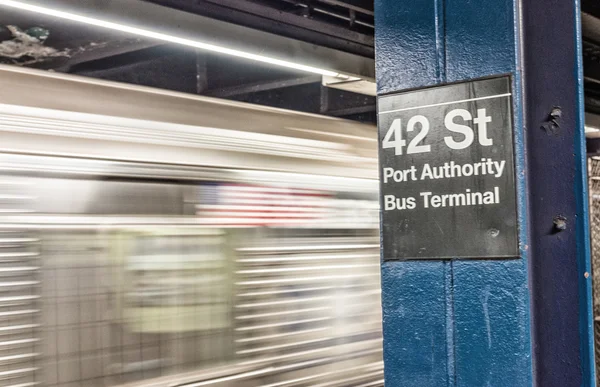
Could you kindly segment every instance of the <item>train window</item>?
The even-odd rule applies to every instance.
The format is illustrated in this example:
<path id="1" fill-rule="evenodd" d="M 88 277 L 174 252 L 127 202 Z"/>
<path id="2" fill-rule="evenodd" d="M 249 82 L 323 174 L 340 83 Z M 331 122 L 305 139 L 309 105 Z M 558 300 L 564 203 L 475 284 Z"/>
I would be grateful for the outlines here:
<path id="1" fill-rule="evenodd" d="M 80 378 L 82 383 L 102 383 L 107 386 L 115 386 L 139 380 L 201 369 L 220 363 L 232 362 L 234 355 L 232 337 L 232 283 L 226 235 L 218 230 L 163 229 L 150 227 L 139 230 L 113 228 L 109 231 L 99 228 L 87 230 L 46 230 L 39 236 L 42 241 L 41 252 L 44 258 L 42 289 L 44 308 L 42 323 L 47 342 L 44 346 L 45 367 L 60 367 L 68 362 L 80 366 L 86 361 L 93 373 Z"/>
<path id="2" fill-rule="evenodd" d="M 40 199 L 34 203 L 36 212 L 43 213 L 54 213 L 100 215 L 143 215 L 186 215 L 184 200 L 184 193 L 186 186 L 173 183 L 100 179 L 73 179 L 51 178 L 37 178 L 33 181 L 36 189 L 35 195 Z"/>

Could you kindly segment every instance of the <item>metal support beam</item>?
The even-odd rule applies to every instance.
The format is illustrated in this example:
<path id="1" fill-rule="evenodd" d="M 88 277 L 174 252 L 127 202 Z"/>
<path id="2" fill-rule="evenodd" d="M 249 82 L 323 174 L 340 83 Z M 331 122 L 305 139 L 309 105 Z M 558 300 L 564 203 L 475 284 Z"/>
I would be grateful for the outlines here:
<path id="1" fill-rule="evenodd" d="M 320 112 L 321 114 L 325 114 L 329 109 L 329 91 L 327 87 L 323 86 L 321 86 L 320 91 Z"/>
<path id="2" fill-rule="evenodd" d="M 534 379 L 536 385 L 552 387 L 567 386 L 595 386 L 593 343 L 593 324 L 591 292 L 590 241 L 588 218 L 588 192 L 583 83 L 581 14 L 578 0 L 565 0 L 551 3 L 541 0 L 523 2 L 523 34 L 520 38 L 524 66 L 520 76 L 525 92 L 521 106 L 525 128 L 543 128 L 551 111 L 560 106 L 561 115 L 558 130 L 550 134 L 544 130 L 527 130 L 526 142 L 528 186 L 523 193 L 528 199 L 527 213 L 531 246 L 529 253 L 530 273 L 532 337 L 533 341 Z M 567 218 L 567 232 L 553 232 L 552 219 Z M 556 47 L 561 47 L 562 55 L 557 56 L 547 49 L 549 40 Z"/>
<path id="3" fill-rule="evenodd" d="M 196 56 L 196 80 L 197 78 L 196 90 L 198 94 L 204 94 L 208 87 L 208 71 L 207 58 L 205 54 L 197 51 Z"/>
<path id="4" fill-rule="evenodd" d="M 319 0 L 323 3 L 341 7 L 360 13 L 373 16 L 374 12 L 372 7 L 374 2 L 363 2 L 366 4 L 355 5 L 350 2 L 346 1 L 334 0 Z"/>
<path id="5" fill-rule="evenodd" d="M 363 106 L 358 106 L 352 107 L 336 110 L 327 111 L 327 115 L 338 117 L 350 116 L 351 115 L 364 113 L 375 112 L 377 106 L 373 105 L 367 105 Z"/>
<path id="6" fill-rule="evenodd" d="M 305 77 L 301 77 L 265 82 L 258 82 L 237 86 L 217 89 L 215 90 L 208 90 L 204 95 L 215 97 L 224 98 L 239 95 L 259 92 L 271 90 L 291 87 L 321 82 L 321 77 L 315 76 L 309 76 Z"/>
<path id="7" fill-rule="evenodd" d="M 334 36 L 320 33 L 314 28 L 306 28 L 281 22 L 274 14 L 270 18 L 247 13 L 240 10 L 225 7 L 217 2 L 210 2 L 207 0 L 199 0 L 192 2 L 184 0 L 148 0 L 154 3 L 171 7 L 188 12 L 263 31 L 278 35 L 284 37 L 288 37 L 317 45 L 371 58 L 375 55 L 373 45 L 367 45 L 353 41 L 347 36 Z"/>
<path id="8" fill-rule="evenodd" d="M 320 0 L 319 3 L 323 4 L 332 5 L 346 9 L 347 13 L 340 13 L 331 9 L 327 9 L 312 2 L 309 0 L 302 1 L 294 0 L 281 0 L 291 4 L 292 4 L 305 10 L 304 14 L 308 17 L 310 15 L 314 15 L 315 13 L 325 15 L 338 20 L 346 21 L 351 28 L 356 24 L 362 26 L 372 29 L 374 27 L 373 23 L 356 19 L 356 15 L 357 11 L 365 15 L 373 15 L 373 12 L 368 10 L 338 1 Z"/>
<path id="9" fill-rule="evenodd" d="M 68 67 L 68 72 L 75 73 L 90 71 L 99 71 L 108 70 L 119 67 L 131 65 L 167 56 L 173 54 L 173 50 L 169 46 L 163 45 L 155 45 L 149 47 L 125 52 L 121 54 L 116 54 L 104 57 L 104 56 L 96 59 L 92 59 L 73 64 Z"/>
<path id="10" fill-rule="evenodd" d="M 84 50 L 75 54 L 63 61 L 56 61 L 51 60 L 44 64 L 43 68 L 50 68 L 58 72 L 70 72 L 75 66 L 89 62 L 100 61 L 112 57 L 154 48 L 160 46 L 160 45 L 155 42 L 142 41 L 138 39 L 126 39 L 122 41 L 112 41 L 97 49 L 91 50 Z M 57 66 L 56 66 L 56 62 L 61 63 Z"/>
<path id="11" fill-rule="evenodd" d="M 382 292 L 384 339 L 385 387 L 408 386 L 434 387 L 443 386 L 518 386 L 569 387 L 594 386 L 593 334 L 584 119 L 579 1 L 451 0 L 375 0 L 378 94 L 385 94 L 477 79 L 510 75 L 512 104 L 511 120 L 514 128 L 515 182 L 518 216 L 490 220 L 518 224 L 518 257 L 478 259 L 382 260 Z M 403 130 L 402 142 L 416 138 Z M 461 182 L 448 182 L 449 193 Z M 475 236 L 464 233 L 465 243 Z M 429 133 L 445 128 L 431 126 Z M 440 240 L 431 239 L 430 244 L 439 246 Z"/>
<path id="12" fill-rule="evenodd" d="M 322 34 L 347 39 L 354 42 L 368 46 L 374 46 L 374 40 L 372 36 L 358 33 L 351 30 L 313 20 L 306 17 L 299 17 L 289 13 L 277 10 L 255 3 L 247 1 L 231 0 L 204 0 L 216 4 L 248 13 L 272 19 L 277 19 L 284 23 L 304 28 L 313 30 Z M 307 12 L 323 12 L 317 6 L 307 1 L 303 4 Z M 348 21 L 349 21 L 348 15 L 336 15 Z"/>
<path id="13" fill-rule="evenodd" d="M 337 78 L 331 77 L 323 76 L 323 85 L 333 88 L 346 91 L 362 94 L 374 96 L 376 95 L 376 87 L 375 83 L 362 79 L 341 80 Z"/>

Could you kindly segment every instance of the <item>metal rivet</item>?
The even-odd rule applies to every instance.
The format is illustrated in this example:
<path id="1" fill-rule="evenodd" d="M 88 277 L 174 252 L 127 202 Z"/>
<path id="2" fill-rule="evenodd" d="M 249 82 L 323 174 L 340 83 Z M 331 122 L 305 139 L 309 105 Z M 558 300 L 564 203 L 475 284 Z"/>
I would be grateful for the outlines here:
<path id="1" fill-rule="evenodd" d="M 557 119 L 561 118 L 562 114 L 562 111 L 560 107 L 553 107 L 551 112 L 550 115 L 551 118 L 556 120 Z"/>
<path id="2" fill-rule="evenodd" d="M 589 278 L 590 274 L 587 272 L 585 272 L 584 275 L 585 278 Z"/>
<path id="3" fill-rule="evenodd" d="M 553 221 L 554 225 L 554 226 L 557 230 L 562 231 L 567 229 L 567 218 L 559 215 L 560 216 L 556 216 Z"/>
<path id="4" fill-rule="evenodd" d="M 559 120 L 561 119 L 562 115 L 562 109 L 558 106 L 554 106 L 548 116 L 547 121 L 543 123 L 541 127 L 545 130 L 548 135 L 554 135 L 558 133 L 560 126 Z"/>
<path id="5" fill-rule="evenodd" d="M 492 237 L 494 238 L 498 236 L 500 232 L 498 229 L 493 228 L 489 230 L 488 229 L 488 234 Z"/>

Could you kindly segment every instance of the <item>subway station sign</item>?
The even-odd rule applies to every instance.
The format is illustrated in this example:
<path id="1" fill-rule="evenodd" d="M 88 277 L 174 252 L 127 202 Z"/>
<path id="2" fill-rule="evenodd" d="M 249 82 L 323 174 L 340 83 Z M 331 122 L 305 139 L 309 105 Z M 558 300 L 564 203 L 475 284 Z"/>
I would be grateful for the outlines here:
<path id="1" fill-rule="evenodd" d="M 513 136 L 511 83 L 510 77 L 499 77 L 382 96 L 378 98 L 378 109 L 381 213 L 384 260 L 472 258 L 513 258 L 519 256 Z"/>

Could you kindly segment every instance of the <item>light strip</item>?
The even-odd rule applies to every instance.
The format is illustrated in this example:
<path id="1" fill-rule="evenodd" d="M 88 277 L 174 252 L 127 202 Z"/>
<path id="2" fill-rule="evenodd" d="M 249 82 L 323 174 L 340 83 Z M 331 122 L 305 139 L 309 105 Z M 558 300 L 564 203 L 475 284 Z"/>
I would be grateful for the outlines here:
<path id="1" fill-rule="evenodd" d="M 598 128 L 594 126 L 589 125 L 585 125 L 585 133 L 595 133 L 600 132 L 600 128 Z"/>
<path id="2" fill-rule="evenodd" d="M 287 61 L 237 50 L 223 47 L 153 31 L 98 19 L 94 18 L 25 3 L 20 1 L 10 0 L 0 0 L 0 5 L 60 18 L 117 31 L 177 44 L 204 50 L 265 63 L 288 68 L 326 76 L 336 77 L 342 79 L 350 79 L 351 77 L 337 72 Z"/>

